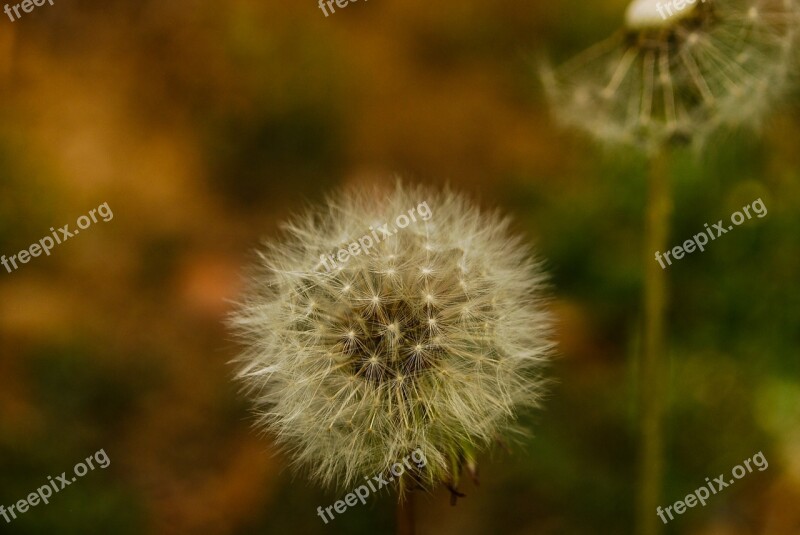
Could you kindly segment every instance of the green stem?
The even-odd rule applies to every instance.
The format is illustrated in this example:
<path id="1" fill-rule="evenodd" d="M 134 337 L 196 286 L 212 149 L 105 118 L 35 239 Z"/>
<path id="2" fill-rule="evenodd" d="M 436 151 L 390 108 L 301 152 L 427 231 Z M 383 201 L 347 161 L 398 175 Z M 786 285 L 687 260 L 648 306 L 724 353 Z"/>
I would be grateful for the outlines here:
<path id="1" fill-rule="evenodd" d="M 414 491 L 408 491 L 404 497 L 398 499 L 396 511 L 396 535 L 415 535 L 415 512 Z"/>
<path id="2" fill-rule="evenodd" d="M 649 177 L 645 227 L 644 341 L 642 355 L 639 366 L 639 426 L 640 436 L 638 501 L 637 506 L 637 533 L 643 535 L 656 535 L 661 531 L 662 523 L 656 512 L 661 496 L 663 473 L 663 430 L 665 383 L 664 325 L 666 306 L 666 272 L 655 259 L 655 253 L 666 251 L 669 231 L 669 219 L 672 208 L 668 154 L 665 149 L 651 160 Z"/>

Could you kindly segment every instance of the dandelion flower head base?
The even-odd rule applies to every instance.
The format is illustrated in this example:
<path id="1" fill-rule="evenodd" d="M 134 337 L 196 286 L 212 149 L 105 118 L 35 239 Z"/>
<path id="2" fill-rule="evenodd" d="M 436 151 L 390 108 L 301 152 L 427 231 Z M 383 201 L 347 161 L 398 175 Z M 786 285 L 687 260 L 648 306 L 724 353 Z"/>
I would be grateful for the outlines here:
<path id="1" fill-rule="evenodd" d="M 326 483 L 350 484 L 365 475 L 379 472 L 418 447 L 428 460 L 424 469 L 406 474 L 414 485 L 427 488 L 439 483 L 456 484 L 460 466 L 473 458 L 471 452 L 514 429 L 513 418 L 520 408 L 535 406 L 542 396 L 540 369 L 549 354 L 549 320 L 539 298 L 542 275 L 519 240 L 508 235 L 507 222 L 495 215 L 486 215 L 455 194 L 398 186 L 386 193 L 348 191 L 331 199 L 323 210 L 313 210 L 289 224 L 284 244 L 270 245 L 253 277 L 248 297 L 233 318 L 233 323 L 248 345 L 239 360 L 239 377 L 254 399 L 261 424 L 285 447 L 297 465 L 308 467 L 312 477 Z M 430 220 L 416 222 L 335 270 L 324 272 L 309 269 L 321 255 L 392 215 L 425 198 L 434 212 Z"/>

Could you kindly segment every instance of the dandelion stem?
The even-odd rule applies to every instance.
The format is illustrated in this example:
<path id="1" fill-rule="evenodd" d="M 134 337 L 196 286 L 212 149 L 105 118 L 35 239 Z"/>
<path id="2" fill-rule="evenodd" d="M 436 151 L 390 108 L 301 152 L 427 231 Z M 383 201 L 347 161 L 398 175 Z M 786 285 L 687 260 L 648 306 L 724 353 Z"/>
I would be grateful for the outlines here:
<path id="1" fill-rule="evenodd" d="M 409 490 L 404 497 L 398 499 L 396 511 L 396 535 L 415 535 L 415 509 L 414 492 Z"/>
<path id="2" fill-rule="evenodd" d="M 664 327 L 666 306 L 666 272 L 654 258 L 655 253 L 666 251 L 669 231 L 669 219 L 672 207 L 669 171 L 669 152 L 663 148 L 650 162 L 648 193 L 645 221 L 644 259 L 645 271 L 644 306 L 644 343 L 639 368 L 639 482 L 637 496 L 637 533 L 643 535 L 655 535 L 660 532 L 661 524 L 656 512 L 660 499 L 663 475 L 663 427 L 665 383 Z"/>

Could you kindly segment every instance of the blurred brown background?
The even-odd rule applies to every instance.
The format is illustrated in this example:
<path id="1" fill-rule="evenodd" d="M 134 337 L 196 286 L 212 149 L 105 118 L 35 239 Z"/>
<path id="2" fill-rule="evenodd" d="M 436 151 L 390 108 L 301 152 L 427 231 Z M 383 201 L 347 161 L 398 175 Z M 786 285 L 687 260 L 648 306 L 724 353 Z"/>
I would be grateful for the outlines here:
<path id="1" fill-rule="evenodd" d="M 0 17 L 0 251 L 8 257 L 106 201 L 114 215 L 10 274 L 0 267 L 0 504 L 12 504 L 102 447 L 112 460 L 109 469 L 93 472 L 8 525 L 0 519 L 0 533 L 384 533 L 393 530 L 393 498 L 385 493 L 323 525 L 315 510 L 340 498 L 291 473 L 269 439 L 251 431 L 247 404 L 230 381 L 236 347 L 222 322 L 240 288 L 239 271 L 261 239 L 275 236 L 281 219 L 345 182 L 393 181 L 396 172 L 411 181 L 446 183 L 514 216 L 517 230 L 535 244 L 552 274 L 561 355 L 550 370 L 557 381 L 543 412 L 525 416 L 534 434 L 509 454 L 499 448 L 481 458 L 482 486 L 464 485 L 468 497 L 451 509 L 444 489 L 420 500 L 419 533 L 631 533 L 635 475 L 635 365 L 640 329 L 644 161 L 632 154 L 607 154 L 552 123 L 534 73 L 539 56 L 563 58 L 613 31 L 621 21 L 626 2 L 360 1 L 326 17 L 314 2 L 54 1 L 13 22 Z M 665 507 L 761 450 L 770 464 L 666 526 L 669 534 L 800 534 L 800 367 L 798 363 L 800 184 L 800 113 L 795 95 L 756 135 L 729 133 L 699 156 L 679 153 L 673 174 L 677 200 L 670 243 L 677 243 L 761 196 L 769 212 L 671 267 L 670 390 Z"/>

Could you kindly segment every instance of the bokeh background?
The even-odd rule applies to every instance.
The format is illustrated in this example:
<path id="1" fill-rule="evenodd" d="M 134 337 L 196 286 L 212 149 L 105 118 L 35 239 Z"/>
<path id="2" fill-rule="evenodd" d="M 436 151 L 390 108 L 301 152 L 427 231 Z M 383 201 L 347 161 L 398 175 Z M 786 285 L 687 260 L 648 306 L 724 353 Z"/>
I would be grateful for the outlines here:
<path id="1" fill-rule="evenodd" d="M 326 18 L 313 1 L 233 0 L 229 2 L 56 0 L 13 22 L 0 17 L 0 254 L 13 254 L 106 201 L 115 215 L 10 274 L 0 267 L 0 504 L 10 505 L 102 447 L 112 460 L 9 525 L 0 519 L 0 533 L 133 534 L 387 533 L 393 530 L 393 497 L 385 493 L 323 525 L 315 508 L 333 504 L 343 493 L 322 490 L 291 471 L 268 437 L 258 437 L 227 363 L 238 349 L 222 323 L 241 287 L 240 270 L 262 239 L 276 236 L 282 219 L 344 183 L 392 182 L 396 173 L 413 182 L 449 184 L 489 208 L 502 208 L 548 262 L 558 323 L 559 357 L 549 370 L 556 381 L 543 411 L 523 416 L 533 433 L 509 452 L 499 447 L 481 457 L 481 486 L 462 485 L 467 497 L 451 508 L 446 489 L 418 499 L 419 534 L 621 534 L 633 532 L 636 443 L 636 356 L 641 332 L 642 246 L 645 162 L 635 154 L 606 152 L 553 124 L 535 74 L 539 57 L 564 58 L 610 33 L 621 23 L 625 1 L 520 2 L 515 0 L 359 1 Z M 664 506 L 762 450 L 769 469 L 754 473 L 667 525 L 668 534 L 800 534 L 800 289 L 800 150 L 800 106 L 795 92 L 756 134 L 727 132 L 700 154 L 678 153 L 672 170 L 675 201 L 670 242 L 676 244 L 760 197 L 769 211 L 670 267 L 669 395 Z"/>

